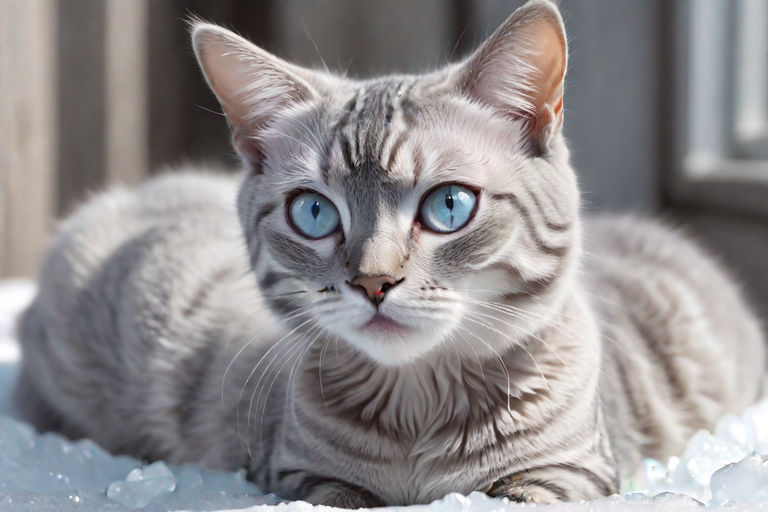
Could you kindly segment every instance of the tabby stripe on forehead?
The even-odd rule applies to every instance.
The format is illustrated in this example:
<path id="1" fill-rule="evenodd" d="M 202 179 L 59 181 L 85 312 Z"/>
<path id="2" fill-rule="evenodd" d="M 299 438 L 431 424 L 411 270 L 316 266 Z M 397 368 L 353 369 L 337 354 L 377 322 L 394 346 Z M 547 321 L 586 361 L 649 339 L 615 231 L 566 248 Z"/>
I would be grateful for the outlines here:
<path id="1" fill-rule="evenodd" d="M 364 90 L 362 103 L 358 109 L 354 134 L 353 139 L 355 143 L 354 152 L 355 159 L 362 162 L 364 158 L 362 152 L 364 146 L 364 142 L 362 139 L 364 135 L 363 124 L 369 117 L 368 111 L 370 110 L 369 104 L 373 97 Z"/>
<path id="2" fill-rule="evenodd" d="M 382 163 L 384 150 L 387 146 L 387 143 L 394 131 L 391 122 L 394 110 L 394 105 L 392 102 L 391 94 L 390 97 L 387 101 L 388 104 L 385 116 L 385 131 L 378 148 L 378 153 L 376 157 L 376 162 L 386 170 L 389 171 L 389 165 L 384 166 Z"/>
<path id="3" fill-rule="evenodd" d="M 333 129 L 334 134 L 331 138 L 330 144 L 338 140 L 341 147 L 343 157 L 348 168 L 353 169 L 353 160 L 349 138 L 344 132 L 348 126 L 353 113 L 356 109 L 361 92 L 359 89 L 352 98 L 343 107 L 344 113 L 336 123 Z"/>
<path id="4" fill-rule="evenodd" d="M 342 109 L 344 112 L 334 126 L 333 131 L 338 133 L 344 129 L 348 124 L 352 114 L 356 109 L 359 93 L 359 92 L 348 101 Z"/>
<path id="5" fill-rule="evenodd" d="M 394 163 L 396 160 L 400 148 L 407 138 L 407 131 L 401 131 L 391 146 L 387 162 L 385 166 L 385 170 L 390 171 L 393 167 Z M 382 144 L 382 148 L 383 148 L 385 144 Z"/>
<path id="6" fill-rule="evenodd" d="M 339 139 L 345 164 L 348 168 L 348 169 L 353 170 L 355 167 L 350 142 L 348 138 L 341 134 L 340 133 Z"/>
<path id="7" fill-rule="evenodd" d="M 365 128 L 363 132 L 363 137 L 365 144 L 363 149 L 370 159 L 372 155 L 377 154 L 374 158 L 378 164 L 381 160 L 381 154 L 383 143 L 390 132 L 390 128 L 384 121 L 383 114 L 389 102 L 390 95 L 392 91 L 389 89 L 374 89 L 371 95 L 371 111 L 367 113 L 364 120 Z M 380 128 L 383 124 L 383 130 Z"/>
<path id="8" fill-rule="evenodd" d="M 414 154 L 413 169 L 412 168 L 413 176 L 413 186 L 416 186 L 418 182 L 423 168 L 424 162 L 424 154 L 421 149 L 417 149 Z"/>
<path id="9" fill-rule="evenodd" d="M 390 145 L 389 154 L 386 164 L 381 163 L 383 159 L 383 152 L 394 131 L 394 126 L 391 122 L 396 108 L 396 103 L 402 103 L 401 97 L 402 93 L 403 85 L 406 81 L 401 81 L 397 88 L 391 93 L 387 110 L 387 132 L 381 144 L 380 153 L 378 160 L 385 170 L 391 170 L 396 160 L 400 148 L 407 138 L 408 134 L 408 130 L 401 130 L 397 132 L 397 136 L 394 142 Z M 410 90 L 412 83 L 405 89 Z"/>
<path id="10" fill-rule="evenodd" d="M 410 94 L 416 84 L 416 80 L 413 80 L 400 95 L 399 104 L 405 123 L 408 128 L 412 128 L 416 123 L 417 108 L 410 96 Z"/>

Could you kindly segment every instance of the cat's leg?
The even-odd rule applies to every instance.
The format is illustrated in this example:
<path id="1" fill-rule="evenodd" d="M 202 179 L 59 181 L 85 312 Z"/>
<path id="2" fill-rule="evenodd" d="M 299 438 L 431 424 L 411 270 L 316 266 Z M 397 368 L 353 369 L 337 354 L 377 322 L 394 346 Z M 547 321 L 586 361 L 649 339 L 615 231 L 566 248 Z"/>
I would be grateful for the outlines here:
<path id="1" fill-rule="evenodd" d="M 617 493 L 620 485 L 618 468 L 600 409 L 598 409 L 598 422 L 592 434 L 588 436 L 577 436 L 582 441 L 590 439 L 579 451 L 579 440 L 573 439 L 569 453 L 562 456 L 550 456 L 546 462 L 534 463 L 522 470 L 518 470 L 495 481 L 485 492 L 491 496 L 507 498 L 517 502 L 548 503 L 594 499 Z"/>
<path id="2" fill-rule="evenodd" d="M 48 402 L 39 391 L 32 378 L 28 375 L 29 371 L 23 368 L 14 390 L 14 406 L 19 417 L 25 421 L 30 423 L 40 432 L 56 431 L 71 439 L 77 439 L 85 437 L 81 431 L 73 425 Z"/>
<path id="3" fill-rule="evenodd" d="M 564 501 L 563 497 L 565 493 L 564 489 L 550 482 L 529 478 L 522 474 L 517 473 L 497 480 L 486 492 L 490 497 L 507 498 L 511 501 L 523 503 L 536 503 L 549 504 Z"/>
<path id="4" fill-rule="evenodd" d="M 597 454 L 582 463 L 553 463 L 530 468 L 498 479 L 485 492 L 492 497 L 504 497 L 516 502 L 547 503 L 593 499 L 607 496 L 619 492 L 619 483 L 618 472 L 612 457 Z"/>
<path id="5" fill-rule="evenodd" d="M 505 497 L 515 502 L 550 503 L 600 498 L 619 492 L 617 474 L 613 466 L 605 466 L 601 472 L 574 465 L 562 464 L 553 464 L 513 474 L 502 478 L 493 483 L 486 493 L 494 497 Z"/>
<path id="6" fill-rule="evenodd" d="M 308 492 L 302 499 L 314 505 L 323 505 L 349 509 L 380 507 L 386 505 L 383 501 L 372 493 L 358 486 L 337 480 L 318 479 L 308 491 Z"/>
<path id="7" fill-rule="evenodd" d="M 21 419 L 32 424 L 39 432 L 57 431 L 72 439 L 84 437 L 81 431 L 73 426 L 60 412 L 54 405 L 50 398 L 45 396 L 40 386 L 42 379 L 52 373 L 47 356 L 50 352 L 51 344 L 42 321 L 38 305 L 35 301 L 21 316 L 17 325 L 17 333 L 20 339 L 25 345 L 25 354 L 20 363 L 20 371 L 15 387 L 13 397 L 15 411 Z"/>

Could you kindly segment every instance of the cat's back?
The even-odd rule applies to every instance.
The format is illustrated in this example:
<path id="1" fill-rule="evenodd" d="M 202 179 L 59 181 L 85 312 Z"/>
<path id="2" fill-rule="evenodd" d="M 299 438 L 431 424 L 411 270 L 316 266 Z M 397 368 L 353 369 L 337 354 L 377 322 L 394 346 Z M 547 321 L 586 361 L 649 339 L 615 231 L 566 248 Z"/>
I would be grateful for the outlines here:
<path id="1" fill-rule="evenodd" d="M 169 455 L 163 447 L 179 445 L 172 439 L 156 439 L 150 444 L 137 438 L 137 432 L 179 432 L 179 425 L 145 425 L 148 419 L 178 423 L 190 414 L 169 414 L 170 410 L 204 390 L 201 373 L 211 366 L 216 344 L 233 338 L 222 330 L 244 331 L 238 322 L 259 320 L 260 303 L 250 275 L 235 208 L 237 181 L 234 177 L 189 173 L 160 176 L 133 190 L 118 188 L 93 197 L 63 222 L 43 265 L 37 297 L 20 321 L 19 334 L 24 355 L 19 391 L 21 412 L 41 428 L 56 428 L 74 436 L 87 435 L 112 450 Z M 100 417 L 100 429 L 92 430 L 88 418 Z M 69 424 L 56 424 L 66 416 Z M 106 402 L 115 406 L 105 410 Z"/>
<path id="2" fill-rule="evenodd" d="M 42 267 L 41 287 L 54 294 L 56 303 L 62 306 L 68 303 L 73 293 L 87 284 L 108 260 L 120 259 L 121 253 L 140 250 L 137 246 L 149 250 L 162 243 L 160 237 L 185 238 L 187 243 L 194 243 L 213 233 L 233 234 L 236 226 L 234 207 L 237 184 L 231 177 L 188 172 L 164 175 L 150 180 L 138 188 L 116 187 L 92 197 L 62 222 Z"/>
<path id="3" fill-rule="evenodd" d="M 688 436 L 703 425 L 710 426 L 723 414 L 739 411 L 754 402 L 760 390 L 765 366 L 765 346 L 759 322 L 748 306 L 738 286 L 717 261 L 682 233 L 658 223 L 629 216 L 611 217 L 587 218 L 585 233 L 585 257 L 583 270 L 592 302 L 600 320 L 604 343 L 603 396 L 613 412 L 614 437 L 627 442 L 626 449 L 616 452 L 632 454 L 631 446 L 641 446 L 642 455 L 661 458 L 681 452 Z"/>
<path id="4" fill-rule="evenodd" d="M 224 243 L 234 247 L 238 240 L 235 206 L 236 180 L 228 176 L 187 172 L 168 174 L 155 178 L 136 188 L 117 187 L 92 197 L 62 222 L 42 267 L 38 300 L 47 308 L 66 314 L 79 293 L 110 272 L 121 279 L 129 272 L 165 272 L 167 265 L 175 264 L 179 270 L 205 261 L 189 250 L 191 246 L 216 246 Z"/>

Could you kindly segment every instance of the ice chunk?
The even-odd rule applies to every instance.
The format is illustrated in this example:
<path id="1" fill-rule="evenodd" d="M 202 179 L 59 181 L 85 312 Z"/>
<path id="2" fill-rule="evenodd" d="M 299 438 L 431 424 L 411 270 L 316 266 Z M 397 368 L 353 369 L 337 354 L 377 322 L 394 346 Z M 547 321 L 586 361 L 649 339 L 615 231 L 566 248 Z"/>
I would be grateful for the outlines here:
<path id="1" fill-rule="evenodd" d="M 704 430 L 700 430 L 691 439 L 675 470 L 670 472 L 669 487 L 673 491 L 682 492 L 702 501 L 708 501 L 710 497 L 709 481 L 715 471 L 726 464 L 738 461 L 749 453 L 743 446 L 722 438 L 716 437 Z"/>
<path id="2" fill-rule="evenodd" d="M 730 464 L 716 471 L 711 480 L 712 502 L 715 506 L 729 503 L 745 503 L 754 504 L 768 502 L 768 462 L 759 455 L 754 453 L 737 463 Z"/>
<path id="3" fill-rule="evenodd" d="M 758 404 L 748 409 L 744 416 L 744 420 L 750 427 L 754 435 L 754 449 L 757 453 L 768 454 L 768 400 L 764 400 Z"/>
<path id="4" fill-rule="evenodd" d="M 109 484 L 106 496 L 132 509 L 142 508 L 157 497 L 174 491 L 176 487 L 176 480 L 172 471 L 161 461 L 157 461 L 143 468 L 136 468 L 130 471 L 124 481 L 116 481 Z"/>
<path id="5" fill-rule="evenodd" d="M 647 458 L 642 461 L 642 467 L 634 474 L 624 479 L 622 487 L 622 492 L 628 494 L 632 494 L 634 498 L 636 494 L 643 495 L 652 495 L 662 491 L 668 489 L 671 482 L 671 477 L 668 468 L 670 466 L 654 459 Z"/>
<path id="6" fill-rule="evenodd" d="M 717 425 L 715 431 L 715 435 L 727 443 L 741 447 L 748 452 L 755 450 L 755 434 L 754 429 L 751 424 L 734 415 L 727 415 L 720 420 Z"/>

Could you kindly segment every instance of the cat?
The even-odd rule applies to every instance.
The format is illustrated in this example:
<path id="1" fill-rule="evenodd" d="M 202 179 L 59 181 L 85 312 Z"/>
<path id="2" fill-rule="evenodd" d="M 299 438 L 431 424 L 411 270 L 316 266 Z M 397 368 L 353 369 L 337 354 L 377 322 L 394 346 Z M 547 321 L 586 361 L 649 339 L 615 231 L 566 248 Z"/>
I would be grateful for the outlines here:
<path id="1" fill-rule="evenodd" d="M 244 168 L 242 179 L 190 171 L 155 178 L 135 190 L 116 189 L 94 197 L 63 223 L 42 268 L 38 295 L 18 323 L 23 355 L 16 399 L 24 415 L 39 428 L 92 439 L 114 452 L 226 470 L 244 466 L 254 483 L 282 497 L 350 508 L 432 502 L 450 492 L 480 491 L 517 501 L 550 502 L 596 498 L 618 492 L 620 477 L 636 468 L 642 457 L 663 458 L 680 452 L 690 434 L 758 398 L 766 352 L 759 324 L 735 285 L 715 261 L 674 229 L 629 217 L 583 218 L 576 179 L 561 130 L 567 49 L 564 25 L 555 3 L 532 0 L 519 9 L 468 58 L 430 73 L 355 80 L 286 63 L 225 29 L 198 20 L 192 23 L 192 43 L 202 71 L 223 109 Z"/>

